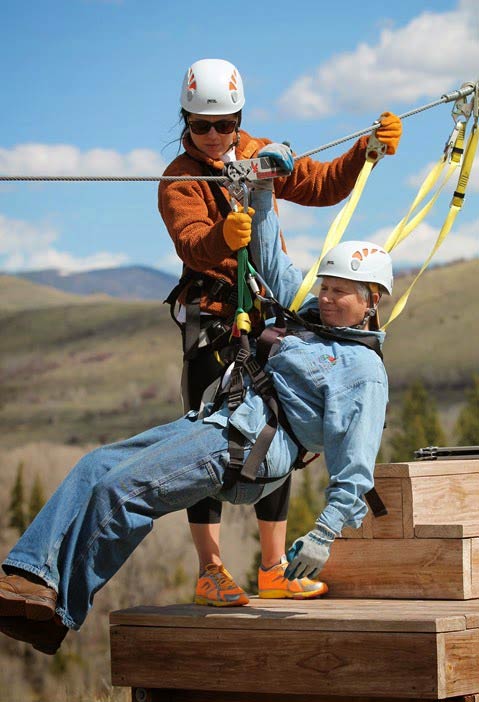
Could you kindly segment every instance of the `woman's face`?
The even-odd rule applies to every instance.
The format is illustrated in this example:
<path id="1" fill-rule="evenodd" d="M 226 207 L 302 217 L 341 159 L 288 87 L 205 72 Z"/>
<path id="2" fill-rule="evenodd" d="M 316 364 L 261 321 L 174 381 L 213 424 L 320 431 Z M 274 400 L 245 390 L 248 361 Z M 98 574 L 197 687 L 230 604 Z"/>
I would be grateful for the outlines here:
<path id="1" fill-rule="evenodd" d="M 354 326 L 363 322 L 366 312 L 370 307 L 369 301 L 366 301 L 356 287 L 354 281 L 346 279 L 327 276 L 323 276 L 321 284 L 320 291 L 318 296 L 320 313 L 323 324 L 330 326 Z M 373 293 L 372 298 L 372 303 L 377 304 L 379 297 L 378 293 Z"/>
<path id="2" fill-rule="evenodd" d="M 201 124 L 207 122 L 213 125 L 217 122 L 228 123 L 237 122 L 237 116 L 233 114 L 213 116 L 206 116 L 194 114 L 189 114 L 188 118 L 188 122 L 190 126 L 190 136 L 193 143 L 198 149 L 209 157 L 214 160 L 219 160 L 231 147 L 236 140 L 236 133 L 234 127 L 230 133 L 223 134 L 219 132 L 212 126 L 206 134 L 194 134 L 191 124 L 197 122 Z"/>

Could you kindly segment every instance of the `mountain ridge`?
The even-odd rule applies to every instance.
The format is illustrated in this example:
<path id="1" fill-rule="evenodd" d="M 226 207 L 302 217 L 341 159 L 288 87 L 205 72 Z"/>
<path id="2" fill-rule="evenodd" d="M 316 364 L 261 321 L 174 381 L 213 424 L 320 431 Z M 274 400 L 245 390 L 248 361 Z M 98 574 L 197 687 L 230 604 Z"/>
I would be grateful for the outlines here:
<path id="1" fill-rule="evenodd" d="M 51 287 L 64 292 L 79 295 L 108 295 L 112 297 L 127 300 L 164 300 L 170 291 L 176 284 L 178 280 L 176 276 L 146 265 L 129 265 L 111 268 L 93 269 L 80 272 L 64 273 L 59 269 L 52 268 L 35 271 L 23 271 L 12 274 L 5 274 L 34 283 Z"/>

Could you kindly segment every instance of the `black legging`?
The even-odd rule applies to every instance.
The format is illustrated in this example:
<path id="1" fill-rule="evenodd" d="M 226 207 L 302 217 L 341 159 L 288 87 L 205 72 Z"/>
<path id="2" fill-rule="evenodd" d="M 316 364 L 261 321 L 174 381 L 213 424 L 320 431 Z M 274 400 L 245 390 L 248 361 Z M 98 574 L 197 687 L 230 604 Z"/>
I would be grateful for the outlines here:
<path id="1" fill-rule="evenodd" d="M 203 392 L 221 373 L 222 368 L 209 349 L 199 350 L 195 359 L 185 362 L 186 366 L 184 370 L 188 393 L 188 398 L 184 397 L 185 409 L 199 409 Z M 259 501 L 254 506 L 257 518 L 261 520 L 270 522 L 283 521 L 287 518 L 291 485 L 291 477 L 289 477 L 279 488 Z M 212 498 L 206 498 L 187 509 L 189 523 L 210 524 L 221 523 L 222 502 Z"/>

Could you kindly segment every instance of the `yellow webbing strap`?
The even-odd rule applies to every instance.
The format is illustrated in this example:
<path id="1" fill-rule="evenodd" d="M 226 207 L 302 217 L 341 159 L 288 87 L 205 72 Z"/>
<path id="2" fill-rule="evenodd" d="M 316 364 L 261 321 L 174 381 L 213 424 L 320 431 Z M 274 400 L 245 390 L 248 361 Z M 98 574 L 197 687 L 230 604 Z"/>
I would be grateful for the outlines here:
<path id="1" fill-rule="evenodd" d="M 475 123 L 470 133 L 464 156 L 463 163 L 459 175 L 457 187 L 451 202 L 448 213 L 439 233 L 435 243 L 429 255 L 418 273 L 413 280 L 411 284 L 395 305 L 387 322 L 382 326 L 382 330 L 386 329 L 389 324 L 402 312 L 406 304 L 412 289 L 417 281 L 429 264 L 438 249 L 446 237 L 449 233 L 460 210 L 464 201 L 465 193 L 477 147 L 479 133 L 477 129 L 477 123 Z"/>
<path id="2" fill-rule="evenodd" d="M 390 252 L 412 232 L 428 214 L 447 183 L 459 164 L 464 150 L 465 123 L 461 122 L 456 125 L 448 145 L 446 152 L 434 166 L 424 180 L 413 202 L 404 218 L 398 223 L 389 236 L 384 245 L 385 250 Z M 421 210 L 411 219 L 412 213 L 430 192 L 436 184 L 445 166 L 450 153 L 450 165 L 443 179 L 436 192 Z"/>
<path id="3" fill-rule="evenodd" d="M 375 161 L 370 159 L 366 159 L 347 202 L 336 216 L 331 225 L 326 236 L 321 254 L 306 275 L 292 302 L 290 309 L 295 312 L 300 308 L 306 296 L 316 282 L 317 274 L 322 259 L 329 250 L 340 242 L 341 238 L 349 223 L 361 196 Z"/>

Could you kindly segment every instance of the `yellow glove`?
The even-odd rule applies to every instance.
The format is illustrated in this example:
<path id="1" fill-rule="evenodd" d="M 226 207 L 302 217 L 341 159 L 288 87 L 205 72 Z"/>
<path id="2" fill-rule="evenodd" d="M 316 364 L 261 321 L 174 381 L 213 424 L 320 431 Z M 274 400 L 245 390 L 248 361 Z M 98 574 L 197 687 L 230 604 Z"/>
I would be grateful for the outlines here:
<path id="1" fill-rule="evenodd" d="M 223 229 L 223 235 L 226 243 L 232 251 L 236 251 L 248 245 L 251 239 L 252 219 L 254 212 L 253 208 L 248 208 L 248 214 L 244 213 L 243 208 L 239 208 L 237 212 L 233 211 L 229 213 L 224 222 Z"/>
<path id="2" fill-rule="evenodd" d="M 402 134 L 402 124 L 400 119 L 395 114 L 388 112 L 383 112 L 380 117 L 380 125 L 376 131 L 376 136 L 379 141 L 387 146 L 387 150 L 386 153 L 390 155 L 395 154 Z"/>

